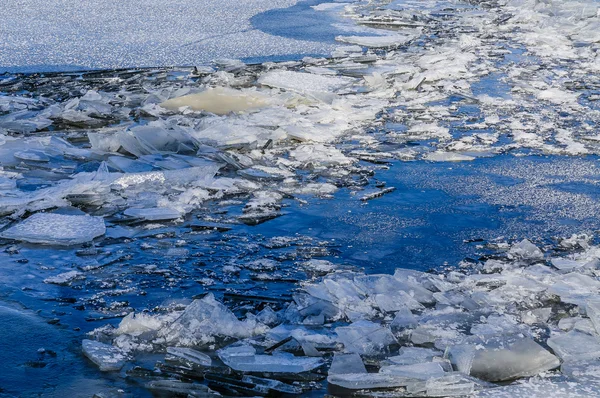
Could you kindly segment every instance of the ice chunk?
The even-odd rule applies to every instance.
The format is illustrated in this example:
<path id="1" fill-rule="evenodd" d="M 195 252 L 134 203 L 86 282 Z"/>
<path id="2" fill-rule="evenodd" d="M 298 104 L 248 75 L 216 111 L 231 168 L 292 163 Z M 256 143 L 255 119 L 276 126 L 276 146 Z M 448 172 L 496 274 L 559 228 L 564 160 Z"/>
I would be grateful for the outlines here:
<path id="1" fill-rule="evenodd" d="M 189 383 L 176 380 L 155 380 L 147 383 L 145 387 L 159 396 L 183 396 L 194 397 L 199 396 L 203 397 L 218 396 L 216 393 L 212 393 L 210 389 L 206 385 L 194 383 Z"/>
<path id="2" fill-rule="evenodd" d="M 386 351 L 390 345 L 396 343 L 396 340 L 388 327 L 368 321 L 358 321 L 346 326 L 339 327 L 335 330 L 338 336 L 338 340 L 342 343 L 347 351 L 365 355 L 376 355 Z"/>
<path id="3" fill-rule="evenodd" d="M 362 373 L 368 373 L 361 358 L 359 354 L 353 353 L 343 354 L 339 353 L 335 353 L 331 366 L 328 372 L 329 375 L 337 374 Z"/>
<path id="4" fill-rule="evenodd" d="M 327 379 L 329 384 L 352 390 L 372 389 L 381 388 L 391 388 L 404 387 L 411 383 L 422 380 L 411 377 L 407 377 L 390 373 L 356 373 L 354 374 L 339 374 L 329 375 Z"/>
<path id="5" fill-rule="evenodd" d="M 547 343 L 558 356 L 565 362 L 573 362 L 582 361 L 600 358 L 600 342 L 598 337 L 594 336 L 574 330 L 570 331 L 570 332 L 549 338 Z"/>
<path id="6" fill-rule="evenodd" d="M 402 365 L 408 365 L 432 361 L 433 358 L 437 356 L 440 357 L 443 355 L 443 352 L 434 349 L 417 347 L 402 347 L 399 351 L 399 355 L 387 358 L 387 360 L 395 364 Z"/>
<path id="7" fill-rule="evenodd" d="M 206 344 L 214 341 L 216 336 L 243 338 L 250 337 L 257 334 L 266 332 L 267 327 L 259 323 L 254 319 L 249 319 L 241 321 L 225 306 L 214 298 L 214 294 L 210 293 L 203 298 L 195 300 L 190 304 L 176 321 L 160 330 L 158 335 L 164 338 L 168 342 L 186 346 Z"/>
<path id="8" fill-rule="evenodd" d="M 594 300 L 588 300 L 586 303 L 586 314 L 590 319 L 595 329 L 596 334 L 600 335 L 600 300 L 596 299 Z"/>
<path id="9" fill-rule="evenodd" d="M 67 271 L 69 272 L 62 273 L 55 276 L 44 279 L 44 283 L 62 285 L 67 285 L 73 281 L 79 279 L 83 278 L 83 273 L 76 271 Z"/>
<path id="10" fill-rule="evenodd" d="M 84 355 L 97 365 L 101 371 L 115 371 L 120 370 L 128 359 L 127 355 L 123 351 L 116 347 L 96 341 L 86 339 L 82 341 L 82 347 Z"/>
<path id="11" fill-rule="evenodd" d="M 253 347 L 245 345 L 235 346 L 226 347 L 218 351 L 219 358 L 228 366 L 237 371 L 245 372 L 298 373 L 310 371 L 323 365 L 323 361 L 319 358 L 307 357 L 297 357 L 288 353 L 279 353 L 272 355 L 256 355 L 256 351 Z"/>
<path id="12" fill-rule="evenodd" d="M 424 159 L 435 162 L 450 162 L 471 161 L 475 159 L 475 158 L 471 156 L 453 152 L 435 151 L 437 152 L 431 152 L 424 156 Z"/>
<path id="13" fill-rule="evenodd" d="M 560 360 L 530 338 L 519 338 L 515 341 L 501 339 L 491 340 L 485 344 L 451 346 L 449 351 L 450 359 L 457 367 L 461 371 L 487 381 L 502 381 L 531 376 L 556 368 L 560 365 Z"/>
<path id="14" fill-rule="evenodd" d="M 165 358 L 168 361 L 181 361 L 189 363 L 195 365 L 206 367 L 210 367 L 212 364 L 212 360 L 209 356 L 198 351 L 190 348 L 180 347 L 167 347 L 167 354 Z"/>
<path id="15" fill-rule="evenodd" d="M 357 80 L 347 77 L 319 75 L 292 71 L 277 70 L 267 72 L 258 79 L 258 83 L 263 85 L 292 91 L 303 94 L 307 94 L 319 99 L 323 99 L 327 102 L 332 101 L 331 94 L 353 84 Z"/>
<path id="16" fill-rule="evenodd" d="M 518 259 L 529 261 L 538 261 L 543 260 L 544 256 L 541 250 L 527 239 L 525 239 L 520 242 L 513 245 L 509 250 L 508 254 Z"/>
<path id="17" fill-rule="evenodd" d="M 18 224 L 9 228 L 1 233 L 0 237 L 8 239 L 20 240 L 33 243 L 69 246 L 88 242 L 97 237 L 105 234 L 106 230 L 103 218 L 84 215 L 68 215 L 48 213 L 36 213 Z"/>
<path id="18" fill-rule="evenodd" d="M 426 380 L 432 378 L 443 376 L 445 372 L 440 363 L 434 362 L 427 362 L 425 363 L 420 363 L 408 365 L 393 365 L 381 367 L 379 372 L 383 374 L 392 374 L 417 380 Z"/>
<path id="19" fill-rule="evenodd" d="M 220 115 L 225 115 L 234 112 L 242 112 L 250 110 L 257 109 L 267 106 L 270 102 L 266 96 L 255 91 L 247 90 L 236 90 L 220 87 L 215 88 L 210 88 L 200 93 L 188 95 L 171 99 L 160 104 L 161 107 L 172 110 L 177 110 L 182 107 L 189 107 L 196 111 L 205 111 Z"/>
<path id="20" fill-rule="evenodd" d="M 384 48 L 401 46 L 416 38 L 416 34 L 407 34 L 398 33 L 379 36 L 337 36 L 336 40 L 341 42 L 374 48 Z"/>
<path id="21" fill-rule="evenodd" d="M 460 396 L 470 396 L 474 391 L 475 383 L 462 375 L 454 373 L 439 377 L 429 379 L 424 381 L 409 383 L 406 387 L 408 393 L 415 396 L 439 397 Z"/>
<path id="22" fill-rule="evenodd" d="M 151 221 L 161 221 L 172 220 L 177 219 L 181 217 L 181 213 L 174 209 L 163 207 L 157 207 L 155 208 L 130 208 L 124 211 L 123 215 L 124 214 L 131 217 Z"/>

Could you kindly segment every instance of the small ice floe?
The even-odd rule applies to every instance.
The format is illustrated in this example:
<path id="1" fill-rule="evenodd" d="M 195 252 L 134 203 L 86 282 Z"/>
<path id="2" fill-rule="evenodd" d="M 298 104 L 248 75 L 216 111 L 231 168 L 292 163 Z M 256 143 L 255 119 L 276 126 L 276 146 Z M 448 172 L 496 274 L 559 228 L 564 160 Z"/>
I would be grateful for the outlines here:
<path id="1" fill-rule="evenodd" d="M 64 246 L 81 244 L 91 241 L 95 238 L 104 235 L 106 231 L 105 223 L 102 217 L 95 217 L 87 215 L 68 215 L 49 213 L 36 213 L 28 218 L 0 233 L 1 238 L 19 240 L 33 243 Z"/>
<path id="2" fill-rule="evenodd" d="M 298 357 L 288 353 L 281 353 L 270 355 L 257 355 L 255 350 L 252 346 L 244 345 L 235 345 L 226 347 L 218 351 L 219 358 L 228 366 L 237 371 L 246 372 L 256 372 L 261 373 L 265 372 L 272 373 L 298 373 L 307 372 L 317 368 L 324 364 L 320 358 Z"/>
<path id="3" fill-rule="evenodd" d="M 120 370 L 128 359 L 128 356 L 123 351 L 116 347 L 93 340 L 82 340 L 82 347 L 84 355 L 97 365 L 101 371 L 116 371 Z"/>
<path id="4" fill-rule="evenodd" d="M 83 279 L 84 275 L 78 271 L 70 271 L 68 272 L 62 273 L 58 275 L 44 279 L 44 283 L 50 284 L 63 285 L 68 285 L 72 282 L 79 279 Z"/>
<path id="5" fill-rule="evenodd" d="M 431 152 L 424 156 L 424 159 L 435 162 L 450 162 L 471 161 L 475 159 L 475 158 L 471 156 L 453 152 L 435 151 L 437 152 Z"/>

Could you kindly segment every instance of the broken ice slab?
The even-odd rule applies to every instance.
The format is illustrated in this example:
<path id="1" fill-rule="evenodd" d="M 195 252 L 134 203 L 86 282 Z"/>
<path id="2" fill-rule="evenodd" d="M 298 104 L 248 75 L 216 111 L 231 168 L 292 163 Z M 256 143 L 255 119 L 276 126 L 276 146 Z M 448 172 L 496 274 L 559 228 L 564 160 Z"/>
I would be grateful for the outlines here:
<path id="1" fill-rule="evenodd" d="M 219 358 L 228 366 L 237 371 L 243 372 L 270 373 L 299 373 L 311 371 L 323 365 L 323 361 L 319 358 L 309 357 L 297 357 L 288 353 L 279 353 L 272 355 L 257 355 L 255 350 L 252 346 L 246 345 L 234 345 L 222 349 L 218 351 Z"/>
<path id="2" fill-rule="evenodd" d="M 270 104 L 270 99 L 265 95 L 253 90 L 236 90 L 220 87 L 210 88 L 202 92 L 171 99 L 160 104 L 161 107 L 172 110 L 178 110 L 183 107 L 188 107 L 196 111 L 204 111 L 220 115 L 225 115 L 233 112 L 237 113 L 262 108 Z"/>
<path id="3" fill-rule="evenodd" d="M 69 272 L 62 273 L 55 276 L 44 279 L 44 283 L 50 284 L 63 285 L 67 285 L 76 280 L 85 278 L 81 272 L 75 271 L 67 271 Z"/>
<path id="4" fill-rule="evenodd" d="M 258 83 L 262 85 L 296 92 L 302 94 L 308 94 L 315 98 L 329 102 L 333 100 L 333 93 L 347 87 L 356 82 L 356 80 L 347 77 L 318 75 L 309 73 L 281 70 L 274 70 L 264 74 L 258 79 Z"/>
<path id="5" fill-rule="evenodd" d="M 434 362 L 427 362 L 423 363 L 419 363 L 408 365 L 390 365 L 381 367 L 379 371 L 380 374 L 392 374 L 418 380 L 425 380 L 443 376 L 445 372 L 440 363 Z"/>
<path id="6" fill-rule="evenodd" d="M 350 353 L 346 354 L 342 353 L 335 353 L 332 363 L 328 371 L 328 375 L 341 374 L 348 374 L 355 373 L 353 374 L 367 373 L 367 371 L 360 355 L 355 353 Z"/>
<path id="7" fill-rule="evenodd" d="M 145 386 L 147 389 L 160 396 L 186 396 L 191 395 L 197 397 L 204 397 L 219 396 L 218 394 L 214 393 L 205 385 L 194 383 L 189 383 L 176 380 L 156 380 L 148 382 Z"/>
<path id="8" fill-rule="evenodd" d="M 97 365 L 101 371 L 116 371 L 120 370 L 128 359 L 128 356 L 120 349 L 116 347 L 96 341 L 86 339 L 82 341 L 82 347 L 84 355 Z"/>
<path id="9" fill-rule="evenodd" d="M 420 381 L 409 383 L 406 387 L 408 393 L 416 396 L 437 397 L 460 396 L 468 396 L 474 392 L 475 387 L 475 383 L 465 376 L 457 372 L 452 372 L 440 377 L 432 378 L 425 381 Z"/>
<path id="10" fill-rule="evenodd" d="M 124 215 L 138 219 L 150 221 L 165 221 L 177 219 L 181 217 L 181 213 L 175 209 L 163 207 L 157 207 L 153 208 L 130 208 L 124 211 Z"/>
<path id="11" fill-rule="evenodd" d="M 389 48 L 401 46 L 406 44 L 417 37 L 416 32 L 412 34 L 405 34 L 399 33 L 377 36 L 338 36 L 334 39 L 338 41 L 350 44 L 373 48 Z"/>
<path id="12" fill-rule="evenodd" d="M 560 277 L 548 290 L 549 293 L 559 296 L 561 300 L 566 303 L 578 305 L 584 309 L 588 300 L 600 294 L 600 282 L 594 278 L 577 272 L 571 272 Z"/>
<path id="13" fill-rule="evenodd" d="M 384 353 L 388 349 L 390 345 L 397 343 L 396 339 L 391 332 L 390 328 L 381 324 L 368 321 L 358 321 L 349 325 L 336 328 L 335 331 L 338 336 L 338 341 L 344 345 L 345 350 L 363 355 L 376 355 Z"/>
<path id="14" fill-rule="evenodd" d="M 355 276 L 354 281 L 357 286 L 369 295 L 380 294 L 394 295 L 401 291 L 406 293 L 420 303 L 425 304 L 432 304 L 436 302 L 432 292 L 428 290 L 412 278 L 406 278 L 402 275 L 394 276 L 385 274 L 377 274 L 373 275 Z"/>
<path id="15" fill-rule="evenodd" d="M 437 151 L 435 152 L 431 152 L 425 155 L 424 158 L 426 160 L 436 162 L 452 162 L 471 161 L 476 159 L 472 156 L 466 155 L 454 152 Z"/>
<path id="16" fill-rule="evenodd" d="M 207 355 L 196 350 L 190 348 L 182 347 L 167 347 L 167 354 L 165 358 L 166 361 L 177 362 L 183 362 L 203 367 L 210 367 L 212 364 L 212 359 Z"/>
<path id="17" fill-rule="evenodd" d="M 393 388 L 404 387 L 411 383 L 422 380 L 394 374 L 376 373 L 358 373 L 356 374 L 339 374 L 329 375 L 327 379 L 328 383 L 332 385 L 351 390 L 356 390 L 384 388 Z"/>
<path id="18" fill-rule="evenodd" d="M 530 338 L 519 338 L 515 341 L 501 339 L 490 341 L 485 344 L 478 344 L 450 347 L 449 352 L 451 361 L 461 371 L 487 381 L 503 381 L 532 376 L 555 368 L 560 365 L 559 359 Z"/>
<path id="19" fill-rule="evenodd" d="M 207 373 L 205 376 L 209 386 L 221 391 L 225 391 L 236 396 L 240 395 L 247 396 L 263 396 L 298 395 L 302 393 L 302 389 L 298 387 L 287 384 L 277 380 L 263 378 L 245 375 L 240 379 L 236 377 L 223 375 L 214 373 Z"/>
<path id="20" fill-rule="evenodd" d="M 597 336 L 593 336 L 585 333 L 574 330 L 572 331 L 549 338 L 547 341 L 548 346 L 565 362 L 573 362 L 590 360 L 600 358 L 600 342 Z"/>
<path id="21" fill-rule="evenodd" d="M 429 362 L 433 360 L 434 357 L 441 357 L 443 354 L 443 352 L 434 349 L 418 347 L 401 347 L 399 350 L 398 355 L 387 358 L 387 360 L 395 364 L 402 365 L 409 365 L 419 363 Z"/>
<path id="22" fill-rule="evenodd" d="M 1 238 L 19 240 L 34 243 L 53 245 L 60 245 L 64 246 L 81 244 L 91 241 L 97 237 L 105 234 L 106 228 L 102 217 L 94 217 L 87 215 L 68 215 L 48 213 L 36 213 L 25 220 L 15 225 L 0 233 Z"/>

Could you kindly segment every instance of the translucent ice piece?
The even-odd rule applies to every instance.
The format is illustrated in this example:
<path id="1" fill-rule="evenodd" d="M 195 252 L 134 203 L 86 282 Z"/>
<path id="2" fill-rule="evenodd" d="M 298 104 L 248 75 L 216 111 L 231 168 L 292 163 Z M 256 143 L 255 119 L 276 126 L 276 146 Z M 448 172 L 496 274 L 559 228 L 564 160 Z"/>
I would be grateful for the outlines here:
<path id="1" fill-rule="evenodd" d="M 345 354 L 339 353 L 335 353 L 331 366 L 328 372 L 329 375 L 338 374 L 361 373 L 368 373 L 361 358 L 359 354 L 353 353 Z"/>
<path id="2" fill-rule="evenodd" d="M 84 215 L 67 215 L 48 213 L 36 213 L 20 223 L 4 231 L 0 235 L 2 238 L 18 240 L 34 243 L 66 246 L 79 244 L 88 242 L 99 236 L 104 235 L 106 230 L 103 218 Z"/>
<path id="3" fill-rule="evenodd" d="M 565 334 L 549 338 L 547 343 L 558 356 L 565 362 L 571 362 L 582 361 L 600 358 L 600 342 L 598 337 L 594 336 L 574 330 L 573 330 Z"/>
<path id="4" fill-rule="evenodd" d="M 228 366 L 237 371 L 244 372 L 249 372 L 290 373 L 300 373 L 310 371 L 323 365 L 323 361 L 319 358 L 307 357 L 297 357 L 288 353 L 279 353 L 272 355 L 256 355 L 254 349 L 249 346 L 235 346 L 231 347 L 226 347 L 218 351 L 219 358 Z"/>
<path id="5" fill-rule="evenodd" d="M 181 217 L 181 213 L 174 209 L 163 207 L 157 207 L 155 208 L 130 208 L 124 211 L 125 215 L 139 219 L 147 220 L 152 221 L 160 221 L 173 220 Z"/>
<path id="6" fill-rule="evenodd" d="M 523 260 L 530 261 L 534 261 L 543 260 L 544 256 L 541 250 L 527 239 L 525 239 L 520 242 L 513 245 L 510 249 L 508 253 L 514 257 Z"/>
<path id="7" fill-rule="evenodd" d="M 67 285 L 74 280 L 79 279 L 83 277 L 83 273 L 76 271 L 71 271 L 62 273 L 55 276 L 44 279 L 44 283 L 62 285 Z"/>
<path id="8" fill-rule="evenodd" d="M 445 374 L 444 370 L 440 364 L 436 362 L 427 362 L 425 363 L 420 363 L 408 365 L 393 365 L 381 367 L 379 373 L 386 374 L 392 374 L 414 379 L 417 380 L 426 380 L 431 378 L 440 377 Z"/>
<path id="9" fill-rule="evenodd" d="M 417 347 L 402 347 L 399 351 L 399 355 L 386 358 L 390 361 L 396 364 L 401 365 L 409 365 L 413 364 L 426 362 L 431 361 L 434 357 L 443 355 L 443 352 L 434 349 Z"/>
<path id="10" fill-rule="evenodd" d="M 385 352 L 389 345 L 396 343 L 396 340 L 388 327 L 368 321 L 359 321 L 353 323 L 348 326 L 339 327 L 335 330 L 338 336 L 338 340 L 342 343 L 347 351 L 365 355 L 373 355 Z"/>
<path id="11" fill-rule="evenodd" d="M 101 371 L 115 371 L 119 370 L 124 366 L 125 362 L 128 358 L 126 354 L 118 348 L 114 346 L 87 339 L 82 341 L 82 347 L 84 355 L 97 365 Z"/>
<path id="12" fill-rule="evenodd" d="M 207 355 L 196 350 L 190 348 L 180 347 L 167 347 L 167 354 L 165 358 L 168 361 L 181 361 L 190 363 L 196 365 L 206 367 L 210 367 L 212 364 L 212 359 Z"/>

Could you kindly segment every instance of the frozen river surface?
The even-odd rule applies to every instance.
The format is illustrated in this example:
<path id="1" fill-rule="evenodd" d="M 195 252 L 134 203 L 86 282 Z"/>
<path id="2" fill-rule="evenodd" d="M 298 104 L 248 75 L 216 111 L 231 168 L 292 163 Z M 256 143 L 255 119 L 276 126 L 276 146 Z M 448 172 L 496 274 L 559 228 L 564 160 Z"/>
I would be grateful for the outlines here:
<path id="1" fill-rule="evenodd" d="M 332 42 L 315 41 L 314 34 L 309 34 L 312 28 L 322 29 L 322 20 L 311 18 L 299 21 L 287 20 L 285 36 L 264 32 L 276 29 L 281 20 L 273 21 L 271 14 L 263 15 L 267 11 L 291 7 L 297 2 L 293 0 L 253 0 L 247 1 L 225 0 L 151 0 L 147 1 L 123 0 L 90 1 L 64 0 L 35 1 L 31 0 L 7 0 L 2 2 L 2 14 L 0 18 L 0 71 L 56 71 L 168 66 L 199 65 L 220 58 L 287 57 L 300 54 L 326 54 L 333 48 Z M 302 18 L 303 12 L 311 12 L 307 5 L 296 10 L 296 18 Z M 256 27 L 251 22 L 252 18 L 256 20 Z"/>
<path id="2" fill-rule="evenodd" d="M 0 397 L 278 396 L 282 395 L 380 397 L 468 396 L 487 397 L 598 397 L 600 359 L 600 134 L 600 13 L 596 1 L 511 0 L 466 2 L 398 0 L 348 3 L 238 3 L 195 6 L 190 2 L 147 3 L 143 9 L 127 2 L 103 2 L 103 7 L 87 4 L 10 2 L 14 14 L 2 17 L 0 66 L 15 71 L 95 69 L 101 70 L 0 75 Z"/>

